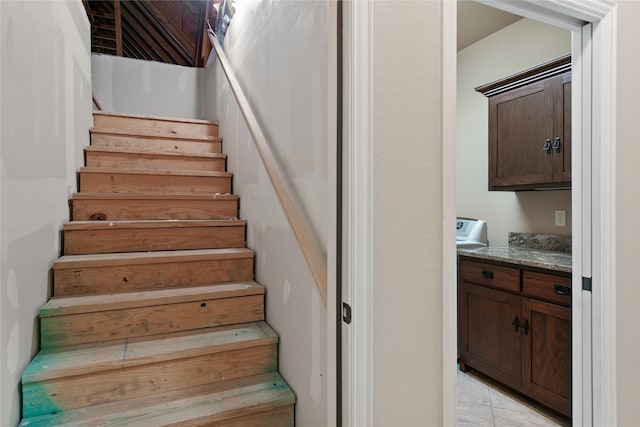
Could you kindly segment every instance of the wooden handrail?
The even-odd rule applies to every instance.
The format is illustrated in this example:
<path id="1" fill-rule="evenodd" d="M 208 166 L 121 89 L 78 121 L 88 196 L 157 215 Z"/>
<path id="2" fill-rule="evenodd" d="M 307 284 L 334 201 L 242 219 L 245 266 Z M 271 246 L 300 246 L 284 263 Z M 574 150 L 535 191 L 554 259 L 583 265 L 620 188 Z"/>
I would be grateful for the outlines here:
<path id="1" fill-rule="evenodd" d="M 95 95 L 92 94 L 92 99 L 94 107 L 98 110 L 102 110 L 102 108 L 98 101 L 97 100 L 95 96 Z"/>
<path id="2" fill-rule="evenodd" d="M 287 181 L 283 175 L 275 157 L 245 95 L 242 90 L 229 62 L 209 25 L 208 35 L 212 45 L 245 120 L 256 147 L 277 195 L 281 203 L 297 241 L 301 249 L 325 308 L 327 304 L 327 270 L 326 261 L 312 232 L 310 227 L 305 220 L 298 203 L 293 194 Z"/>

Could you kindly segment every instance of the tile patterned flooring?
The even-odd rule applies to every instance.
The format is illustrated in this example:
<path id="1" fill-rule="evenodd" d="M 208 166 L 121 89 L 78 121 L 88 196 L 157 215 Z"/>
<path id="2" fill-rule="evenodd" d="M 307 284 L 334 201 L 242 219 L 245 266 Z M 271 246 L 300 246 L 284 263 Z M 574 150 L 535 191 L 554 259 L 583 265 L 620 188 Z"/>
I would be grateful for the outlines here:
<path id="1" fill-rule="evenodd" d="M 512 393 L 478 373 L 471 371 L 464 373 L 458 370 L 457 379 L 457 427 L 563 427 L 571 425 L 569 420 L 558 415 L 551 413 L 538 405 Z"/>

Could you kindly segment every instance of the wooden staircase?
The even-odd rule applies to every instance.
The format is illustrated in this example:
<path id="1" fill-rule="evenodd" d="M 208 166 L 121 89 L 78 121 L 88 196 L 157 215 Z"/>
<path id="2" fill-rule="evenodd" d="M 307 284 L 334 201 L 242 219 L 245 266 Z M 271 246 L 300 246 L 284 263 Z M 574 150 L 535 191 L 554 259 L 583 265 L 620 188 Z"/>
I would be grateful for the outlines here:
<path id="1" fill-rule="evenodd" d="M 86 167 L 80 170 L 80 192 L 72 197 L 72 221 L 64 226 L 64 255 L 54 263 L 54 296 L 41 310 L 41 349 L 22 376 L 23 418 L 20 426 L 292 426 L 295 396 L 277 372 L 277 336 L 264 321 L 264 288 L 253 281 L 253 252 L 244 247 L 245 222 L 237 219 L 238 199 L 231 192 L 231 175 L 227 172 L 216 125 L 209 122 L 166 119 L 95 112 L 91 146 L 86 149 Z"/>

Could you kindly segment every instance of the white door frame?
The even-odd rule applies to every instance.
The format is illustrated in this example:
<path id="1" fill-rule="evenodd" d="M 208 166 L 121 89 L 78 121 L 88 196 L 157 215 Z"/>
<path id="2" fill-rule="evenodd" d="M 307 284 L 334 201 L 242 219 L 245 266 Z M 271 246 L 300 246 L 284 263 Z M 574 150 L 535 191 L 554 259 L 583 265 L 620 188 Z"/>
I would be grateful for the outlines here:
<path id="1" fill-rule="evenodd" d="M 572 161 L 574 176 L 572 197 L 574 249 L 573 268 L 574 289 L 581 289 L 582 277 L 592 278 L 593 292 L 573 292 L 573 316 L 581 316 L 582 322 L 573 322 L 574 371 L 573 376 L 574 425 L 616 425 L 615 296 L 615 203 L 615 130 L 614 126 L 616 77 L 615 36 L 617 23 L 615 2 L 608 0 L 526 0 L 518 1 L 488 0 L 483 3 L 573 31 L 573 48 L 574 58 L 572 86 L 582 89 L 572 91 L 574 141 L 584 141 L 581 150 L 574 150 Z M 345 211 L 343 244 L 345 249 L 343 299 L 354 305 L 352 326 L 343 329 L 343 425 L 357 427 L 373 425 L 372 364 L 371 329 L 373 323 L 370 285 L 372 276 L 371 237 L 372 182 L 371 147 L 371 46 L 372 42 L 371 7 L 369 1 L 350 1 L 344 3 L 344 165 L 344 201 Z M 443 98 L 442 114 L 443 136 L 443 231 L 455 217 L 455 103 L 456 49 L 455 1 L 444 0 L 443 5 Z M 455 360 L 456 356 L 455 251 L 443 233 L 443 362 L 443 425 L 455 425 Z M 590 25 L 582 29 L 584 22 L 592 22 L 592 39 Z M 592 76 L 593 85 L 584 84 Z"/>
<path id="2" fill-rule="evenodd" d="M 346 261 L 342 263 L 342 300 L 353 306 L 351 323 L 348 327 L 342 322 L 342 378 L 342 426 L 369 426 L 373 424 L 372 411 L 373 407 L 372 314 L 372 291 L 370 287 L 372 275 L 372 212 L 372 150 L 371 37 L 371 5 L 369 1 L 343 1 L 343 201 L 343 255 Z"/>

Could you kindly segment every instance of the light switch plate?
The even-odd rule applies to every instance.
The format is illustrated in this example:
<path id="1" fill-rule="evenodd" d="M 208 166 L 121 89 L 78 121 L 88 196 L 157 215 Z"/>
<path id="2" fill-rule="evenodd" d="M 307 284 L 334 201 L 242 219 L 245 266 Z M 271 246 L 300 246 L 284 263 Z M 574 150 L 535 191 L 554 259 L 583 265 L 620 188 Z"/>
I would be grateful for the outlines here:
<path id="1" fill-rule="evenodd" d="M 555 210 L 555 226 L 563 227 L 566 226 L 566 210 Z"/>

